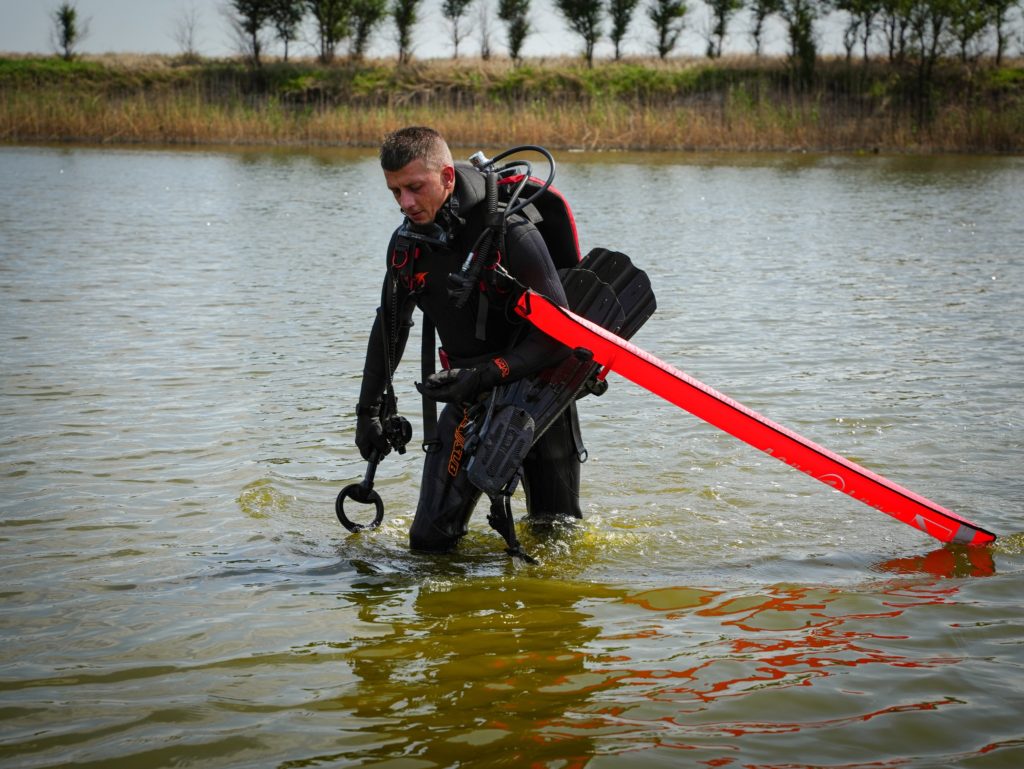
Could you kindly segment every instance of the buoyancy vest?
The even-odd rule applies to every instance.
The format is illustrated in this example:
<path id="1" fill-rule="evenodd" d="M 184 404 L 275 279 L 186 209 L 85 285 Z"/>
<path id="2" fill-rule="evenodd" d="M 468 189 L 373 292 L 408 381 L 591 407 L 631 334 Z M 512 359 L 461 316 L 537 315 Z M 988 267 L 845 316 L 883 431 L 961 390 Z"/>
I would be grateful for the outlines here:
<path id="1" fill-rule="evenodd" d="M 568 202 L 556 188 L 549 186 L 546 191 L 519 213 L 536 227 L 544 240 L 557 269 L 572 268 L 582 259 L 575 220 Z M 484 175 L 469 163 L 459 162 L 455 163 L 458 216 L 465 218 L 471 211 L 484 204 L 486 193 Z M 498 200 L 500 208 L 507 206 L 513 190 L 524 178 L 523 174 L 509 173 L 498 178 Z M 520 196 L 528 198 L 544 186 L 544 182 L 534 177 L 528 177 Z"/>

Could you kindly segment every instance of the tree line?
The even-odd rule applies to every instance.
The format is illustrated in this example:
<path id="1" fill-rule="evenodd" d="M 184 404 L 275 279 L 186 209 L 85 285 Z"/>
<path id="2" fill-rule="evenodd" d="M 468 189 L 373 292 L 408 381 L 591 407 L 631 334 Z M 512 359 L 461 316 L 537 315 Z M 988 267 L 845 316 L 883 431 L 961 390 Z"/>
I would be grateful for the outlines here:
<path id="1" fill-rule="evenodd" d="M 663 60 L 675 51 L 693 10 L 706 8 L 709 24 L 701 32 L 706 41 L 706 55 L 713 59 L 722 56 L 726 35 L 736 34 L 737 15 L 746 10 L 746 34 L 756 57 L 761 54 L 766 25 L 771 19 L 780 22 L 785 32 L 788 57 L 795 71 L 809 77 L 819 52 L 820 22 L 834 12 L 841 21 L 842 43 L 848 57 L 868 61 L 873 50 L 894 64 L 911 61 L 928 70 L 941 58 L 953 56 L 967 63 L 988 55 L 1000 66 L 1014 41 L 1024 47 L 1024 32 L 1020 31 L 1022 0 L 552 0 L 568 29 L 577 37 L 587 64 L 593 66 L 595 46 L 605 38 L 611 43 L 615 60 L 622 58 L 624 40 L 636 29 L 638 14 L 649 20 L 650 47 Z M 423 0 L 227 0 L 225 12 L 243 54 L 258 68 L 271 40 L 283 44 L 285 61 L 290 47 L 310 25 L 318 59 L 325 64 L 335 60 L 343 43 L 347 45 L 347 55 L 355 61 L 364 57 L 372 37 L 390 20 L 401 65 L 412 59 L 413 33 L 422 20 Z M 454 59 L 474 31 L 479 41 L 481 58 L 489 59 L 493 52 L 492 0 L 441 0 L 441 14 L 447 26 Z M 534 29 L 531 19 L 531 0 L 496 0 L 497 19 L 503 25 L 509 58 L 520 63 L 525 42 Z M 70 58 L 86 30 L 72 2 L 63 2 L 53 14 L 55 37 L 64 58 Z M 183 53 L 193 56 L 198 16 L 193 8 L 178 20 L 175 37 Z"/>

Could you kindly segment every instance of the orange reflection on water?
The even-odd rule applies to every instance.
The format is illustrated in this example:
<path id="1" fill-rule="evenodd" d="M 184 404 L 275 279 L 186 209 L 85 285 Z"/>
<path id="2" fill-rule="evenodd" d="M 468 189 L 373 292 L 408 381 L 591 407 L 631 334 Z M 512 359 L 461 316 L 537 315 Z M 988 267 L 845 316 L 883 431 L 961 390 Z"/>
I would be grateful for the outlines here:
<path id="1" fill-rule="evenodd" d="M 722 696 L 738 696 L 765 685 L 809 686 L 814 678 L 829 675 L 829 670 L 874 664 L 924 667 L 951 663 L 948 658 L 918 659 L 877 647 L 880 641 L 899 641 L 907 636 L 846 628 L 851 622 L 872 624 L 902 615 L 906 608 L 888 607 L 872 611 L 843 610 L 850 596 L 840 589 L 805 586 L 772 586 L 763 595 L 731 597 L 715 605 L 709 599 L 700 602 L 704 607 L 690 611 L 688 621 L 703 618 L 725 619 L 715 624 L 720 635 L 722 628 L 737 628 L 746 634 L 718 638 L 715 655 L 682 670 L 632 669 L 622 677 L 632 685 L 654 685 L 651 695 L 657 698 L 685 694 L 700 702 L 710 702 Z M 670 590 L 650 591 L 630 600 L 648 608 L 655 604 L 668 608 Z M 645 638 L 672 636 L 665 627 L 645 629 Z M 925 593 L 918 596 L 922 602 L 941 602 L 943 597 Z M 666 619 L 682 619 L 680 612 L 668 612 Z"/>
<path id="2" fill-rule="evenodd" d="M 831 731 L 885 717 L 933 711 L 964 703 L 940 690 L 899 697 L 878 684 L 888 680 L 898 690 L 915 674 L 886 674 L 884 668 L 927 671 L 958 665 L 965 655 L 954 639 L 946 640 L 956 623 L 934 624 L 933 614 L 916 614 L 920 607 L 954 604 L 961 585 L 952 578 L 992 576 L 995 572 L 990 551 L 983 548 L 943 548 L 921 556 L 889 560 L 874 570 L 902 577 L 886 584 L 852 588 L 787 584 L 768 586 L 754 593 L 677 587 L 647 591 L 622 599 L 652 613 L 654 622 L 630 621 L 628 631 L 601 636 L 613 647 L 590 670 L 603 674 L 615 700 L 572 722 L 573 733 L 612 731 L 623 741 L 633 734 L 641 745 L 678 749 L 709 749 L 708 738 L 787 734 L 817 730 Z M 701 764 L 720 767 L 733 762 L 730 745 L 721 745 L 723 755 Z M 819 690 L 811 699 L 776 696 L 784 689 Z M 807 712 L 807 701 L 825 705 Z M 764 703 L 769 703 L 770 720 L 764 719 Z M 881 672 L 855 673 L 877 667 Z M 680 728 L 690 738 L 678 739 Z M 706 720 L 720 711 L 723 717 Z"/>
<path id="3" fill-rule="evenodd" d="M 962 547 L 950 546 L 938 549 L 921 556 L 892 559 L 881 564 L 877 568 L 882 571 L 905 575 L 925 573 L 942 578 L 965 577 L 987 577 L 995 575 L 995 567 L 991 547 Z"/>

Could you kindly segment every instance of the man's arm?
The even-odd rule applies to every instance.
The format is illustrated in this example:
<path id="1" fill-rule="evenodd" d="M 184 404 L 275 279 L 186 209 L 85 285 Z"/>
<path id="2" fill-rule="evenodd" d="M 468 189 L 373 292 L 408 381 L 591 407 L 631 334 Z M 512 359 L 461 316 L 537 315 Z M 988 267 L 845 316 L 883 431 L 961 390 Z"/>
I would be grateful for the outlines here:
<path id="1" fill-rule="evenodd" d="M 568 306 L 563 285 L 542 236 L 533 225 L 522 224 L 510 227 L 506 240 L 506 249 L 509 255 L 508 271 L 519 284 L 544 295 L 560 306 Z M 525 326 L 519 335 L 515 344 L 501 356 L 509 368 L 503 377 L 501 381 L 515 381 L 557 364 L 570 353 L 569 348 L 531 326 Z"/>
<path id="2" fill-rule="evenodd" d="M 387 385 L 402 357 L 412 323 L 411 318 L 415 303 L 407 294 L 401 295 L 398 291 L 392 292 L 388 282 L 390 276 L 386 276 L 382 292 L 381 306 L 378 310 L 368 340 L 359 400 L 356 409 L 357 420 L 355 441 L 363 458 L 369 460 L 375 454 L 382 456 L 388 454 L 390 447 L 381 418 L 381 410 Z M 394 342 L 391 346 L 385 343 L 394 335 Z M 392 368 L 388 372 L 388 362 Z M 392 329 L 392 323 L 398 328 Z"/>
<path id="3" fill-rule="evenodd" d="M 368 341 L 359 400 L 360 405 L 368 406 L 378 403 L 386 388 L 387 382 L 397 368 L 403 356 L 412 323 L 412 315 L 416 304 L 409 295 L 399 290 L 391 300 L 398 306 L 390 308 L 388 279 L 386 276 L 382 294 L 381 306 L 373 323 Z M 394 343 L 387 352 L 391 366 L 391 372 L 386 371 L 385 339 L 395 334 Z M 393 321 L 397 326 L 396 330 L 391 328 Z M 385 334 L 385 323 L 388 329 Z"/>

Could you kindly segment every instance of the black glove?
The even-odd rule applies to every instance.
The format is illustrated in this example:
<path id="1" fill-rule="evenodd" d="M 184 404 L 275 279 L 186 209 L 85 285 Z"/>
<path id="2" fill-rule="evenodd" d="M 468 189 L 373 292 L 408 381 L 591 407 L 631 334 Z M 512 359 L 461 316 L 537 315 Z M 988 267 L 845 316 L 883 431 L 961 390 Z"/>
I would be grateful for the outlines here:
<path id="1" fill-rule="evenodd" d="M 479 394 L 494 387 L 501 378 L 501 373 L 495 363 L 489 362 L 472 368 L 450 369 L 433 374 L 423 383 L 416 384 L 418 390 L 427 397 L 439 402 L 452 403 L 473 403 Z"/>
<path id="2" fill-rule="evenodd" d="M 363 459 L 370 460 L 375 452 L 380 458 L 390 452 L 390 445 L 387 439 L 380 419 L 378 406 L 365 406 L 359 405 L 356 410 L 357 420 L 355 442 Z"/>

